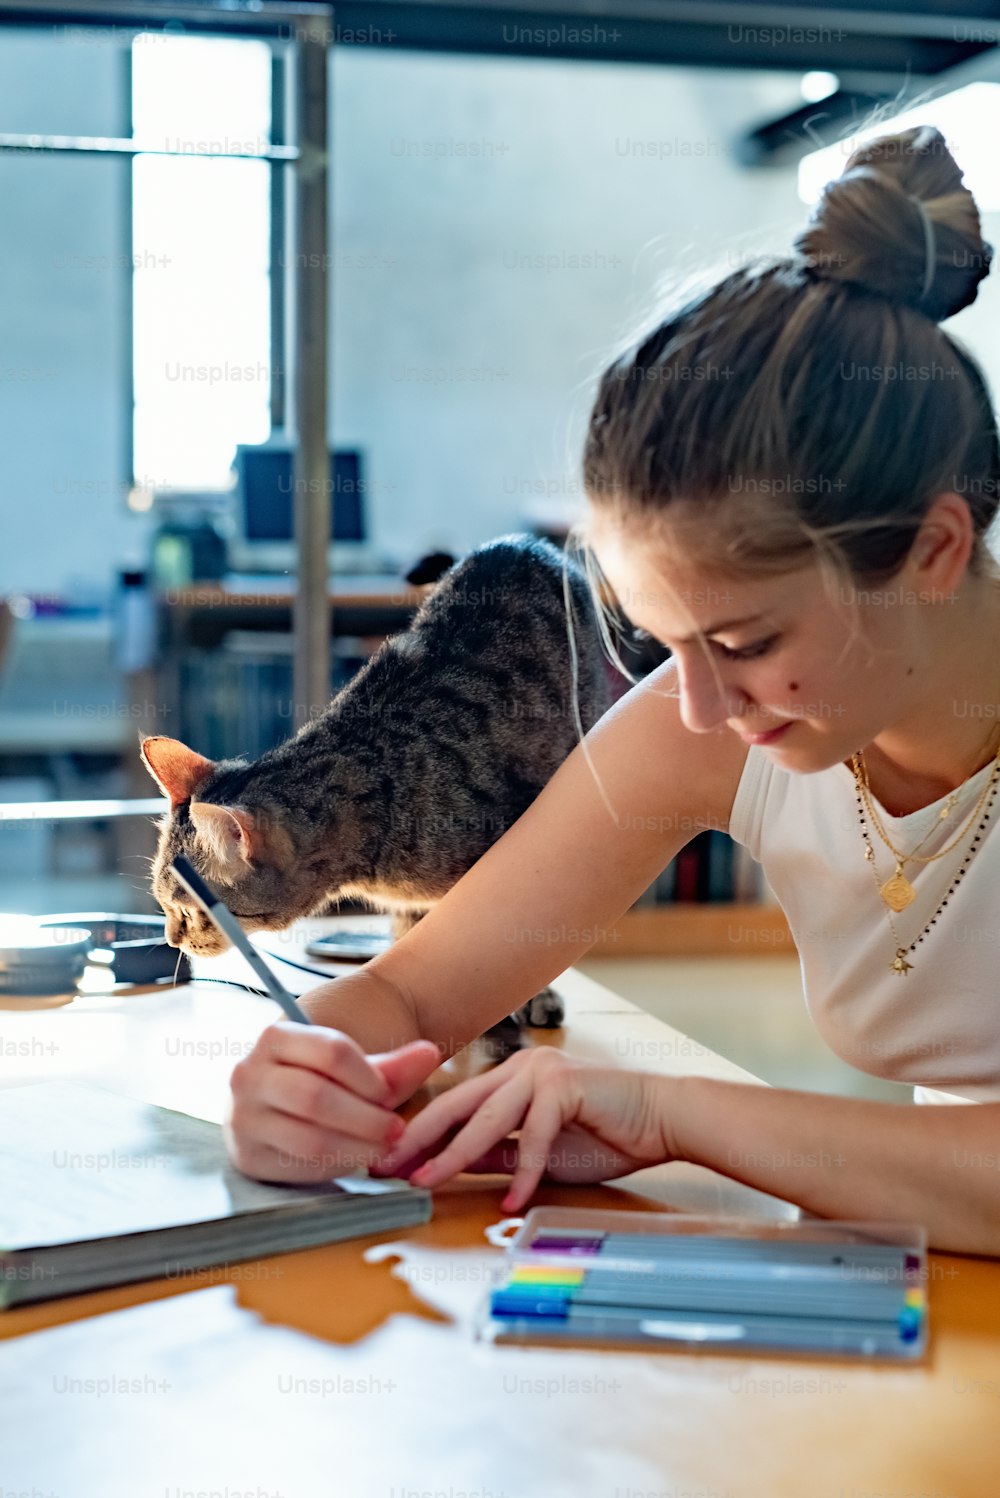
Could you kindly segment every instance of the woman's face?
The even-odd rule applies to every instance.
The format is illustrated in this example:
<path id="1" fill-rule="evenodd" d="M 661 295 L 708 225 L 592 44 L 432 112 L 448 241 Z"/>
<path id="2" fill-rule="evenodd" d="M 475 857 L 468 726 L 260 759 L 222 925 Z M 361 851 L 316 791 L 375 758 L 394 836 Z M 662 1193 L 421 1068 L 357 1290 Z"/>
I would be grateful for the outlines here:
<path id="1" fill-rule="evenodd" d="M 829 584 L 817 566 L 751 581 L 732 581 L 684 559 L 678 545 L 641 546 L 600 515 L 592 517 L 587 540 L 628 619 L 670 648 L 677 666 L 682 721 L 692 732 L 709 732 L 725 726 L 751 744 L 759 744 L 786 769 L 807 773 L 829 768 L 872 741 L 904 712 L 919 681 L 916 666 L 921 657 L 918 617 L 901 575 L 879 590 Z"/>

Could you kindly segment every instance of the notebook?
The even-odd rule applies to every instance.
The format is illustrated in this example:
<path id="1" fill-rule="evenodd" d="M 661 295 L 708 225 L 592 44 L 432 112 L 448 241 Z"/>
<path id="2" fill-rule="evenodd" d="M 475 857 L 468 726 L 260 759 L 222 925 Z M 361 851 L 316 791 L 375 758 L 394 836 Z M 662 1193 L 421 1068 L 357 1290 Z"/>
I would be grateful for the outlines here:
<path id="1" fill-rule="evenodd" d="M 327 1243 L 427 1221 L 431 1215 L 431 1195 L 402 1181 L 348 1175 L 317 1186 L 278 1186 L 250 1180 L 229 1163 L 218 1124 L 132 1099 L 89 1084 L 59 1081 L 0 1089 L 0 1157 L 4 1190 L 0 1199 L 0 1308 Z"/>

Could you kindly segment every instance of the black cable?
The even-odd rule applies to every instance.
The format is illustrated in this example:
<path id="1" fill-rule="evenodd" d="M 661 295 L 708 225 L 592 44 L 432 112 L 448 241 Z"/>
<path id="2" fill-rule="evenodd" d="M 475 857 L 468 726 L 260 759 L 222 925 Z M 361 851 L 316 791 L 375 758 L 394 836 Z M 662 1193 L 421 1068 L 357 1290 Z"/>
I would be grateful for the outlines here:
<path id="1" fill-rule="evenodd" d="M 343 974 L 314 968 L 303 963 L 276 954 L 265 947 L 261 947 L 262 954 L 272 959 L 317 977 L 327 979 L 333 979 Z M 357 967 L 364 964 L 356 964 Z"/>
<path id="2" fill-rule="evenodd" d="M 196 984 L 211 983 L 234 987 L 251 994 L 269 999 L 274 997 L 265 991 L 234 979 L 203 977 L 197 974 L 193 980 Z"/>

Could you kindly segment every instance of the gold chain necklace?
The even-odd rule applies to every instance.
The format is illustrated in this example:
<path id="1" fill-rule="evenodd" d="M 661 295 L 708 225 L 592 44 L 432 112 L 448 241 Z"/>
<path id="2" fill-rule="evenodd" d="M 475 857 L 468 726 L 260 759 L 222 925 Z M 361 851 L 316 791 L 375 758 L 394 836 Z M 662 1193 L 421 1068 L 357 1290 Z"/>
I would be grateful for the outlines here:
<path id="1" fill-rule="evenodd" d="M 908 853 L 896 848 L 887 833 L 872 799 L 863 751 L 858 751 L 852 757 L 852 766 L 858 791 L 872 826 L 895 860 L 895 870 L 879 887 L 881 898 L 892 911 L 899 913 L 914 901 L 916 891 L 903 870 L 906 863 L 928 864 L 946 856 L 962 842 L 983 806 L 994 783 L 994 778 L 1000 764 L 1000 747 L 994 759 L 993 773 L 986 782 L 978 799 L 952 840 L 936 853 L 931 855 L 921 855 L 919 851 L 941 822 L 949 816 L 957 802 L 957 792 L 950 795 L 929 830 L 912 851 Z M 870 861 L 875 857 L 872 849 Z"/>
<path id="2" fill-rule="evenodd" d="M 970 846 L 956 875 L 930 919 L 916 938 L 907 947 L 901 943 L 893 918 L 893 905 L 885 898 L 884 889 L 875 866 L 875 852 L 866 826 L 865 803 L 861 793 L 863 783 L 855 766 L 855 789 L 860 827 L 865 846 L 865 857 L 871 866 L 877 887 L 887 906 L 887 915 L 896 947 L 895 956 L 889 966 L 891 972 L 903 976 L 914 967 L 908 958 L 928 935 L 961 882 L 982 839 L 1000 784 L 1000 752 L 999 750 L 983 794 L 977 802 L 976 811 L 986 802 L 985 809 Z M 933 858 L 925 858 L 922 862 L 932 862 Z M 925 835 L 918 847 L 927 840 Z M 853 756 L 852 764 L 859 757 Z"/>

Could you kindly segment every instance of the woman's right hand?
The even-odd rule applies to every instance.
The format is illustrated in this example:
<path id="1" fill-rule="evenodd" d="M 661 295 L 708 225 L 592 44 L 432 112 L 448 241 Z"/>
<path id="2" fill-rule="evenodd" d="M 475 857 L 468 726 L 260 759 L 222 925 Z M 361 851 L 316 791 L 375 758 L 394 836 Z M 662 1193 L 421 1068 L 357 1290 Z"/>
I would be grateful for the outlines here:
<path id="1" fill-rule="evenodd" d="M 439 1065 L 442 1058 L 435 1043 L 419 1039 L 387 1053 L 368 1055 L 345 1033 L 318 1025 L 307 1026 L 283 1019 L 265 1029 L 250 1054 L 238 1062 L 232 1073 L 230 1105 L 224 1124 L 224 1138 L 232 1163 L 246 1175 L 265 1181 L 287 1184 L 315 1183 L 380 1163 L 404 1131 L 405 1124 L 394 1111 Z"/>

